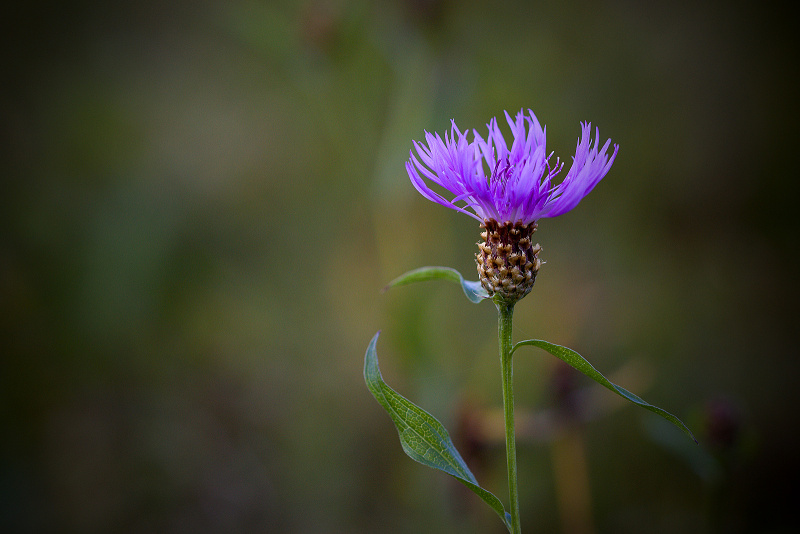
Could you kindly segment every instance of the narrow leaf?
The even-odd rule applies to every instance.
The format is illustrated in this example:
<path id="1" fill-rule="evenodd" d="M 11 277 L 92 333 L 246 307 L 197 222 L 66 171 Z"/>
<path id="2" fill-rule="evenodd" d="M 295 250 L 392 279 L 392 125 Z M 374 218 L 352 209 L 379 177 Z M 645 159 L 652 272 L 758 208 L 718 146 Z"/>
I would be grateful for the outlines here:
<path id="1" fill-rule="evenodd" d="M 493 509 L 501 518 L 510 531 L 510 522 L 501 501 L 490 492 L 480 487 L 477 481 L 456 449 L 443 425 L 431 415 L 401 396 L 383 381 L 378 365 L 376 346 L 379 332 L 372 339 L 366 352 L 364 374 L 366 384 L 376 399 L 388 413 L 397 427 L 402 447 L 407 455 L 418 462 L 430 467 L 443 471 L 457 479 L 469 488 Z"/>
<path id="2" fill-rule="evenodd" d="M 512 355 L 520 346 L 529 345 L 538 347 L 548 352 L 608 389 L 633 403 L 659 415 L 679 428 L 697 443 L 692 433 L 682 421 L 670 413 L 645 401 L 636 395 L 609 381 L 578 353 L 568 348 L 541 340 L 527 340 L 517 343 L 512 349 Z"/>
<path id="3" fill-rule="evenodd" d="M 382 291 L 385 291 L 392 287 L 418 282 L 440 279 L 448 280 L 453 282 L 460 283 L 465 294 L 470 301 L 474 303 L 479 303 L 483 300 L 490 297 L 479 281 L 467 281 L 457 270 L 447 267 L 432 266 L 434 267 L 423 267 L 410 271 L 391 281 Z"/>

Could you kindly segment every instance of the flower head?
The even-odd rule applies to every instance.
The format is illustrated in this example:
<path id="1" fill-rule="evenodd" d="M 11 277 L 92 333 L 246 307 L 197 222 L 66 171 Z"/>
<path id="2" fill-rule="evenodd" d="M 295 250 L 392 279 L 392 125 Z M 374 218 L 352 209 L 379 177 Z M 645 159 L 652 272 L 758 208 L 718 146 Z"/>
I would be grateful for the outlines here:
<path id="1" fill-rule="evenodd" d="M 509 149 L 494 117 L 488 124 L 488 134 L 485 140 L 477 131 L 473 131 L 473 142 L 468 141 L 466 132 L 462 133 L 453 120 L 451 130 L 443 137 L 425 132 L 426 144 L 414 142 L 418 158 L 412 150 L 406 168 L 415 188 L 428 199 L 471 216 L 481 222 L 483 243 L 478 243 L 477 268 L 481 284 L 495 301 L 512 305 L 530 292 L 542 263 L 539 258 L 542 248 L 531 240 L 540 218 L 555 217 L 573 209 L 597 184 L 608 172 L 618 152 L 618 145 L 614 145 L 613 155 L 607 156 L 610 139 L 599 149 L 599 129 L 592 141 L 590 123 L 582 123 L 582 132 L 570 170 L 560 183 L 553 184 L 564 164 L 558 158 L 551 163 L 553 153 L 547 153 L 545 148 L 546 134 L 531 110 L 527 117 L 521 110 L 513 121 L 506 111 L 505 115 L 513 136 L 513 141 Z M 452 193 L 455 197 L 449 200 L 431 188 L 425 179 Z"/>
<path id="2" fill-rule="evenodd" d="M 607 155 L 611 139 L 599 149 L 599 129 L 592 141 L 590 123 L 582 123 L 582 132 L 571 167 L 562 182 L 553 184 L 564 164 L 558 159 L 551 163 L 553 153 L 546 153 L 546 130 L 542 128 L 531 110 L 528 117 L 521 110 L 513 121 L 506 111 L 505 115 L 513 136 L 513 143 L 508 147 L 494 117 L 488 124 L 488 134 L 485 140 L 477 131 L 473 131 L 473 142 L 467 141 L 467 131 L 462 133 L 453 120 L 451 130 L 443 137 L 425 132 L 427 145 L 414 141 L 418 157 L 411 151 L 406 168 L 413 185 L 425 197 L 444 206 L 463 212 L 479 221 L 489 220 L 527 225 L 545 217 L 555 217 L 573 209 L 597 184 L 608 172 L 618 152 L 618 145 L 614 145 L 613 155 Z M 425 179 L 445 189 L 455 196 L 450 200 L 433 190 Z"/>

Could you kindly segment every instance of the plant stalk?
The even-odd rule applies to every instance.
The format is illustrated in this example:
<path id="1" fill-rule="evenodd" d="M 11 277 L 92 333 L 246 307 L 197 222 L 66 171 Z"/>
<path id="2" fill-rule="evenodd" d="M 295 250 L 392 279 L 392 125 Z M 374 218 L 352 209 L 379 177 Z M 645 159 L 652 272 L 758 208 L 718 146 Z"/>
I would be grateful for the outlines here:
<path id="1" fill-rule="evenodd" d="M 517 469 L 514 410 L 512 347 L 512 322 L 514 305 L 496 301 L 496 305 L 498 309 L 498 328 L 499 348 L 501 363 L 503 404 L 504 410 L 506 449 L 509 491 L 511 524 L 511 534 L 521 534 L 517 477 Z"/>

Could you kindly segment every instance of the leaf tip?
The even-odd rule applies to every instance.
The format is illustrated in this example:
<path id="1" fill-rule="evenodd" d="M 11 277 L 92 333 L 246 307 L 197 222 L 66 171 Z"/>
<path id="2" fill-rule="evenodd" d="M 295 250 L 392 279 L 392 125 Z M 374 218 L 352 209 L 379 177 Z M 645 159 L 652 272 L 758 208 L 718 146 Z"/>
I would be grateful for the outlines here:
<path id="1" fill-rule="evenodd" d="M 378 366 L 376 344 L 381 331 L 378 331 L 371 340 L 366 351 L 364 362 L 364 378 L 368 387 L 372 392 L 373 388 L 373 384 L 380 378 L 380 371 Z"/>
<path id="2" fill-rule="evenodd" d="M 368 351 L 370 350 L 374 350 L 375 347 L 379 336 L 380 336 L 382 330 L 378 330 L 371 340 L 368 347 Z"/>

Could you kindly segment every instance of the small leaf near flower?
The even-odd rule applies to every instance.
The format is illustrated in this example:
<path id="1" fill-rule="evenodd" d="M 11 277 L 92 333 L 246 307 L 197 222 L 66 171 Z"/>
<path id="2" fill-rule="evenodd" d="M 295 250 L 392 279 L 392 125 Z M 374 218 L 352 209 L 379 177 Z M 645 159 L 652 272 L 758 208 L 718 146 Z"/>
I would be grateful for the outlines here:
<path id="1" fill-rule="evenodd" d="M 402 447 L 406 454 L 416 461 L 425 465 L 445 472 L 460 481 L 491 507 L 500 517 L 510 531 L 509 517 L 499 499 L 490 492 L 479 486 L 477 481 L 456 449 L 444 426 L 431 415 L 409 401 L 390 388 L 383 380 L 378 365 L 376 346 L 379 332 L 372 339 L 366 351 L 364 373 L 366 384 L 376 399 L 388 413 L 397 427 Z"/>
<path id="2" fill-rule="evenodd" d="M 512 349 L 512 354 L 521 346 L 529 345 L 538 347 L 558 358 L 611 391 L 635 404 L 659 415 L 679 428 L 697 443 L 696 439 L 689 429 L 680 419 L 668 412 L 645 401 L 636 395 L 619 386 L 614 384 L 607 379 L 579 354 L 571 349 L 542 340 L 527 340 L 516 343 Z"/>
<path id="3" fill-rule="evenodd" d="M 474 303 L 479 303 L 483 300 L 490 297 L 479 281 L 471 281 L 465 280 L 459 272 L 449 267 L 432 266 L 430 267 L 424 267 L 412 270 L 391 281 L 382 291 L 386 291 L 392 287 L 418 282 L 441 279 L 452 281 L 461 284 L 463 290 L 468 299 Z"/>

